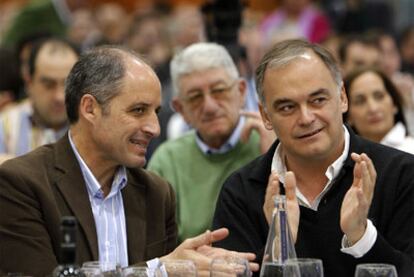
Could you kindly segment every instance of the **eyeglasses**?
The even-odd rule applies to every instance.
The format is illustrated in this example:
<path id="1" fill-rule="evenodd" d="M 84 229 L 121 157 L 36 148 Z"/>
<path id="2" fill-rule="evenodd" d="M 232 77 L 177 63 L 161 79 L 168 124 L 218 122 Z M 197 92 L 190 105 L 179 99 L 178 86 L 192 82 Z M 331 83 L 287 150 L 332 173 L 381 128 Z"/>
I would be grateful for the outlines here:
<path id="1" fill-rule="evenodd" d="M 221 100 L 226 98 L 229 94 L 233 88 L 238 82 L 238 80 L 235 80 L 232 84 L 228 85 L 224 84 L 219 84 L 209 89 L 208 91 L 211 97 L 216 100 Z M 194 107 L 201 105 L 204 101 L 206 96 L 206 92 L 204 94 L 202 89 L 198 89 L 194 90 L 191 90 L 188 94 L 187 96 L 182 97 L 183 100 L 189 104 Z"/>

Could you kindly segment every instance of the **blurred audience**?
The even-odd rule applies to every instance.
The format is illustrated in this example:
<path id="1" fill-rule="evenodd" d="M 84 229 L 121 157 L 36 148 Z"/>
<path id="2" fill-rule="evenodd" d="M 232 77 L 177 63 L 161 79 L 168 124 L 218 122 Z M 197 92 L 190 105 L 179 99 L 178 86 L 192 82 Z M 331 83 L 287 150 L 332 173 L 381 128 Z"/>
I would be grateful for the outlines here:
<path id="1" fill-rule="evenodd" d="M 46 0 L 42 1 L 36 0 L 31 0 L 16 16 L 12 22 L 10 27 L 6 33 L 3 40 L 3 45 L 12 46 L 24 36 L 37 32 L 49 32 L 54 35 L 58 36 L 62 36 L 66 35 L 66 30 L 72 19 L 72 12 L 80 8 L 87 7 L 90 1 L 68 0 Z"/>
<path id="2" fill-rule="evenodd" d="M 76 45 L 83 51 L 84 51 L 94 46 L 99 39 L 100 34 L 94 15 L 90 9 L 83 8 L 75 11 L 72 15 L 72 19 L 67 31 L 67 39 Z"/>
<path id="3" fill-rule="evenodd" d="M 345 120 L 359 135 L 372 141 L 386 145 L 414 154 L 414 138 L 408 135 L 406 123 L 399 94 L 397 88 L 387 76 L 386 74 L 377 69 L 369 68 L 364 69 L 360 69 L 349 74 L 345 79 L 344 83 L 348 98 L 348 111 L 345 115 Z"/>
<path id="4" fill-rule="evenodd" d="M 414 74 L 414 25 L 410 26 L 408 26 L 401 34 L 399 43 L 400 47 L 400 51 L 402 60 L 402 66 L 401 70 L 404 72 L 409 72 L 410 74 Z"/>
<path id="5" fill-rule="evenodd" d="M 174 140 L 167 141 L 158 148 L 149 162 L 148 168 L 166 179 L 175 189 L 177 197 L 177 212 L 179 232 L 179 239 L 183 240 L 211 227 L 213 213 L 217 197 L 223 182 L 232 172 L 265 151 L 275 139 L 273 133 L 265 129 L 258 113 L 240 113 L 244 105 L 247 86 L 246 81 L 241 78 L 235 64 L 227 51 L 224 47 L 214 43 L 196 43 L 186 48 L 175 56 L 171 63 L 171 77 L 175 93 L 172 104 L 175 110 L 181 114 L 185 120 L 194 130 Z"/>
<path id="6" fill-rule="evenodd" d="M 339 54 L 339 49 L 342 42 L 343 36 L 342 36 L 338 34 L 331 33 L 328 37 L 323 40 L 320 44 L 328 50 L 333 56 L 338 63 L 339 63 L 340 59 Z"/>
<path id="7" fill-rule="evenodd" d="M 407 120 L 407 127 L 410 133 L 414 133 L 414 79 L 412 75 L 408 73 L 401 72 L 401 58 L 396 41 L 393 36 L 387 33 L 379 33 L 378 38 L 378 43 L 380 47 L 381 53 L 380 66 L 382 70 L 393 82 L 397 86 L 402 102 L 403 110 Z"/>
<path id="8" fill-rule="evenodd" d="M 156 71 L 159 76 L 162 83 L 169 79 L 168 65 L 172 54 L 171 47 L 168 39 L 168 35 L 165 20 L 166 22 L 166 16 L 162 13 L 156 10 L 152 10 L 144 13 L 139 13 L 133 18 L 127 35 L 125 41 L 126 46 L 140 54 Z"/>
<path id="9" fill-rule="evenodd" d="M 373 29 L 379 29 L 388 32 L 395 32 L 394 15 L 392 7 L 391 5 L 383 0 L 372 1 L 370 0 L 344 0 L 340 8 L 337 4 L 337 9 L 331 15 L 332 20 L 338 33 L 342 34 L 363 33 Z M 331 0 L 329 2 L 335 2 Z"/>
<path id="10" fill-rule="evenodd" d="M 43 144 L 54 142 L 62 136 L 66 131 L 68 126 L 64 100 L 64 87 L 66 78 L 78 58 L 77 50 L 70 44 L 60 39 L 50 38 L 38 42 L 32 49 L 29 61 L 29 79 L 27 83 L 27 87 L 28 99 L 9 109 L 0 114 L 0 148 L 1 158 L 3 161 L 8 158 L 24 154 Z"/>
<path id="11" fill-rule="evenodd" d="M 344 37 L 341 42 L 339 48 L 339 56 L 341 68 L 344 76 L 357 69 L 368 66 L 379 66 L 381 52 L 378 44 L 373 35 L 365 33 L 363 34 L 355 34 Z"/>
<path id="12" fill-rule="evenodd" d="M 105 3 L 98 6 L 95 11 L 95 19 L 100 36 L 97 43 L 99 45 L 108 44 L 112 44 L 114 45 L 122 43 L 126 35 L 129 28 L 130 20 L 130 16 L 124 9 L 121 5 L 116 2 L 108 2 L 110 3 Z"/>
<path id="13" fill-rule="evenodd" d="M 264 19 L 261 25 L 261 31 L 263 35 L 263 39 L 267 48 L 279 41 L 292 38 L 305 38 L 312 42 L 320 42 L 329 35 L 331 29 L 329 19 L 313 4 L 311 0 L 281 0 L 281 6 L 278 8 Z"/>
<path id="14" fill-rule="evenodd" d="M 28 83 L 30 79 L 29 68 L 29 60 L 33 45 L 35 45 L 37 41 L 48 38 L 52 36 L 49 32 L 34 32 L 36 33 L 31 33 L 23 36 L 19 41 L 17 41 L 15 48 L 14 46 L 16 58 L 18 62 L 19 71 L 20 77 L 23 81 L 23 82 L 19 90 L 18 98 L 15 100 L 20 100 L 26 98 L 27 96 L 26 88 Z"/>
<path id="15" fill-rule="evenodd" d="M 203 19 L 200 9 L 196 6 L 192 5 L 177 5 L 173 10 L 170 18 L 168 24 L 172 46 L 175 53 L 190 45 L 194 43 L 201 42 L 206 40 Z"/>
<path id="16" fill-rule="evenodd" d="M 20 78 L 18 64 L 16 57 L 13 51 L 4 48 L 0 48 L 0 73 L 1 71 L 0 80 L 0 112 L 14 103 L 18 96 L 20 87 L 22 82 Z"/>

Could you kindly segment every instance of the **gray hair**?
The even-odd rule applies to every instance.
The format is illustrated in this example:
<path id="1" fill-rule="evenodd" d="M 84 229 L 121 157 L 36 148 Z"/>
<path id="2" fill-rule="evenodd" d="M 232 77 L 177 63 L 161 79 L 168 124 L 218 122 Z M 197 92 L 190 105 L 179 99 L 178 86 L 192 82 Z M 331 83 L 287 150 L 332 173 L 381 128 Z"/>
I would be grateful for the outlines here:
<path id="1" fill-rule="evenodd" d="M 78 121 L 79 117 L 79 107 L 82 96 L 86 94 L 91 94 L 102 107 L 104 112 L 110 100 L 117 95 L 121 91 L 123 84 L 123 80 L 126 70 L 125 60 L 128 55 L 138 60 L 142 61 L 134 52 L 115 46 L 103 46 L 92 49 L 81 56 L 79 60 L 74 66 L 68 76 L 66 81 L 65 96 L 66 107 L 68 118 L 70 123 L 74 123 Z"/>
<path id="2" fill-rule="evenodd" d="M 307 52 L 311 51 L 317 55 L 326 66 L 329 71 L 339 90 L 342 85 L 342 78 L 340 70 L 334 58 L 330 52 L 321 46 L 316 44 L 313 44 L 304 40 L 298 39 L 293 39 L 291 40 L 285 40 L 274 45 L 273 48 L 266 53 L 261 60 L 256 72 L 256 87 L 258 96 L 261 103 L 264 104 L 265 102 L 263 89 L 264 75 L 267 68 L 278 68 L 283 67 Z"/>
<path id="3" fill-rule="evenodd" d="M 218 44 L 201 42 L 202 43 L 196 43 L 189 46 L 179 53 L 175 55 L 171 62 L 170 68 L 172 83 L 174 90 L 174 95 L 178 96 L 179 92 L 178 82 L 180 78 L 184 75 L 196 72 L 200 72 L 211 69 L 222 68 L 226 70 L 230 77 L 236 79 L 239 77 L 239 73 L 235 65 L 233 60 L 227 50 L 222 46 Z"/>

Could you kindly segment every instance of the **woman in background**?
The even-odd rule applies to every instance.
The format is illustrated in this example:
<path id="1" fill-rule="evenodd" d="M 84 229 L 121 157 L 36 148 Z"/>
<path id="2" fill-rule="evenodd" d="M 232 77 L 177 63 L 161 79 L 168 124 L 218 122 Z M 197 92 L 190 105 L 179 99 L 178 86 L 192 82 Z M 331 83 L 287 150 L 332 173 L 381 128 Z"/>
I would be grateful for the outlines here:
<path id="1" fill-rule="evenodd" d="M 345 87 L 349 102 L 349 106 L 348 111 L 345 115 L 345 121 L 361 136 L 370 140 L 414 154 L 414 138 L 408 135 L 406 124 L 402 109 L 401 100 L 397 88 L 392 82 L 384 73 L 377 69 L 371 68 L 365 68 L 350 73 L 345 79 Z"/>

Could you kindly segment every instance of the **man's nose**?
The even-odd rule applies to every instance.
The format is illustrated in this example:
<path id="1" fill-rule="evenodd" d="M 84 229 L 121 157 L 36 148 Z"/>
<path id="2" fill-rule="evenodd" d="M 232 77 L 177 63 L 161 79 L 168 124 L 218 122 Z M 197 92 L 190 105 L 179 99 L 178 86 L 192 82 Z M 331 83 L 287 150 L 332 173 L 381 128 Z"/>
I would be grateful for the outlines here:
<path id="1" fill-rule="evenodd" d="M 306 125 L 307 125 L 313 122 L 315 118 L 315 116 L 313 110 L 306 106 L 304 106 L 300 108 L 300 123 Z"/>
<path id="2" fill-rule="evenodd" d="M 212 98 L 211 94 L 206 93 L 205 95 L 204 93 L 203 106 L 203 110 L 206 112 L 214 112 L 217 108 L 217 101 L 213 96 Z"/>
<path id="3" fill-rule="evenodd" d="M 144 126 L 143 131 L 144 129 L 144 132 L 152 137 L 158 137 L 160 134 L 160 126 L 158 118 L 158 115 L 154 112 L 150 117 Z"/>
<path id="4" fill-rule="evenodd" d="M 65 86 L 63 85 L 58 85 L 56 89 L 56 91 L 54 97 L 56 101 L 63 102 L 65 101 Z"/>

